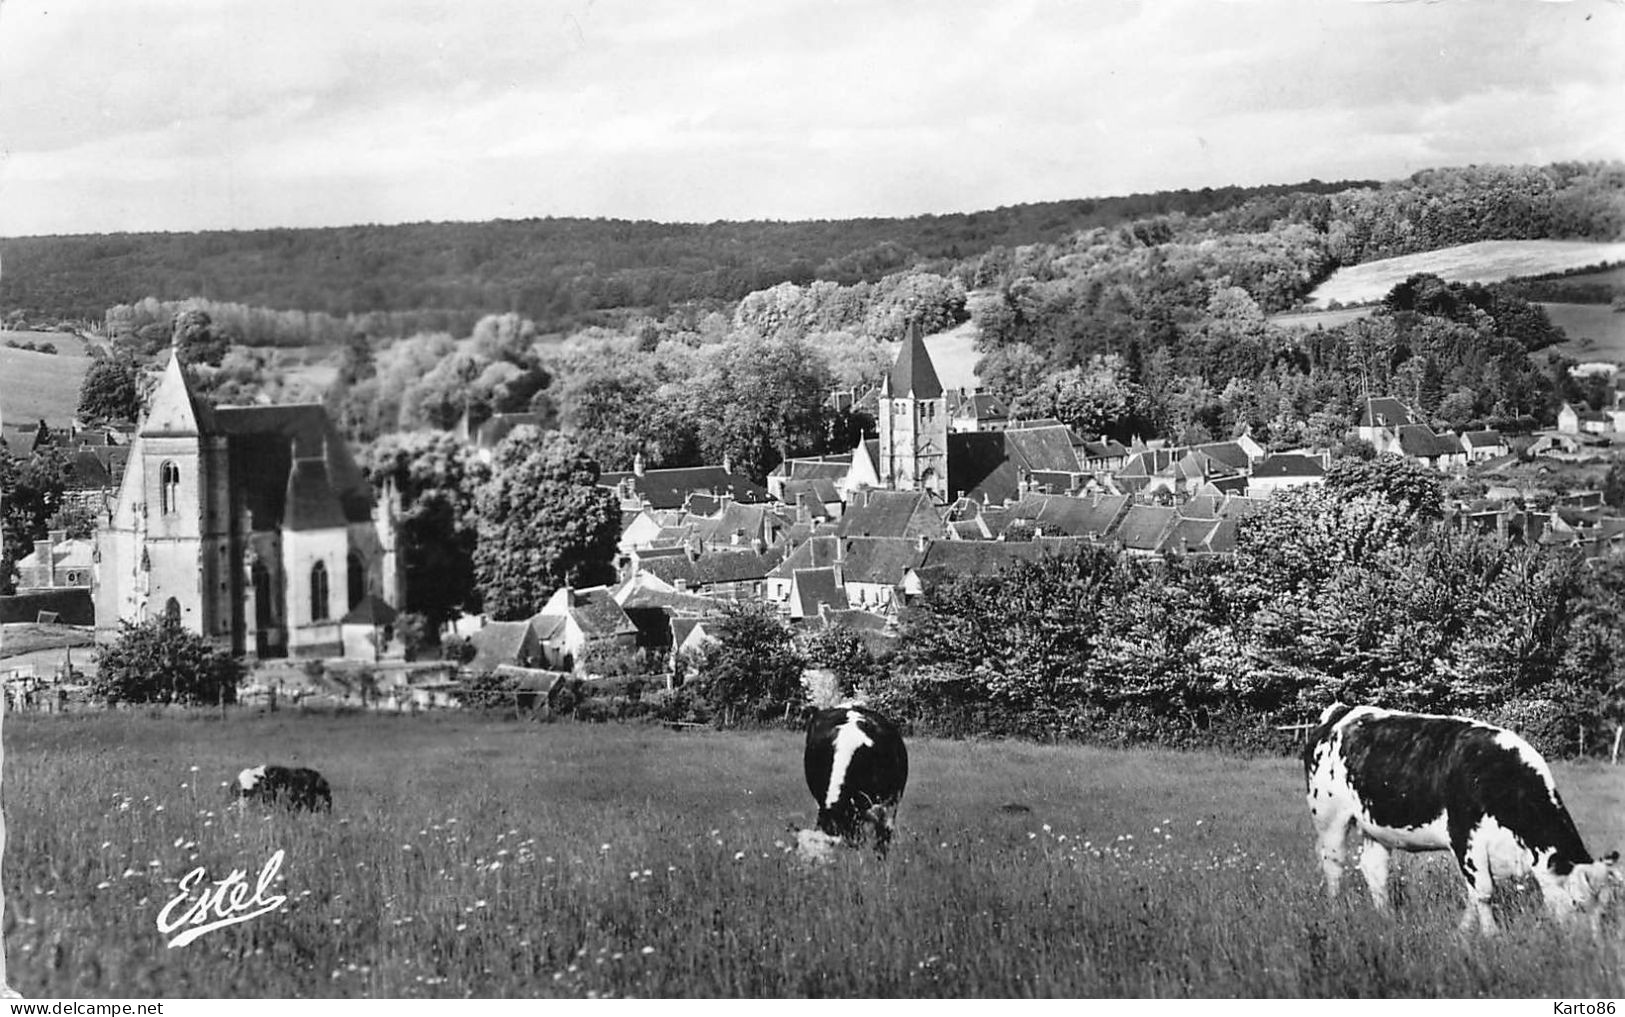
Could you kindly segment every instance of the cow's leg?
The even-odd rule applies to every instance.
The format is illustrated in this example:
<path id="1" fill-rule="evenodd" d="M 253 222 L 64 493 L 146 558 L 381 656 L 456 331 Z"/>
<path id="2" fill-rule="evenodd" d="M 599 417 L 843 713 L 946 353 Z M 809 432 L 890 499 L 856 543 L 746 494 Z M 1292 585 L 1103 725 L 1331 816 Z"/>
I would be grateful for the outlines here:
<path id="1" fill-rule="evenodd" d="M 882 856 L 886 856 L 893 831 L 893 825 L 890 810 L 884 805 L 875 805 L 870 808 L 869 813 L 874 828 L 875 846 L 877 853 Z"/>
<path id="2" fill-rule="evenodd" d="M 1337 810 L 1334 803 L 1328 802 L 1313 812 L 1318 831 L 1318 852 L 1325 882 L 1327 899 L 1334 902 L 1338 896 L 1344 866 L 1348 828 L 1354 818 L 1350 815 Z"/>
<path id="3" fill-rule="evenodd" d="M 1466 906 L 1459 925 L 1462 932 L 1470 932 L 1476 920 L 1481 932 L 1487 937 L 1494 936 L 1498 931 L 1491 908 L 1491 899 L 1493 892 L 1493 880 L 1490 867 L 1488 846 L 1482 837 L 1473 836 L 1468 839 L 1466 852 L 1459 859 L 1465 882 Z"/>
<path id="4" fill-rule="evenodd" d="M 1360 867 L 1370 891 L 1373 904 L 1378 911 L 1386 913 L 1390 910 L 1390 902 L 1388 890 L 1391 852 L 1389 848 L 1373 839 L 1365 837 L 1361 852 Z"/>

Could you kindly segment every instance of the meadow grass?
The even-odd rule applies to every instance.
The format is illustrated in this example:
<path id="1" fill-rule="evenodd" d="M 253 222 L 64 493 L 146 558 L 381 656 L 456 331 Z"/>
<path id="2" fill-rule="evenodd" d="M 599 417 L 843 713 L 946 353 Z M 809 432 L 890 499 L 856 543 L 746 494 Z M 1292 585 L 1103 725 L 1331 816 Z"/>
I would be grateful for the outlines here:
<path id="1" fill-rule="evenodd" d="M 1401 859 L 1397 922 L 1373 915 L 1358 884 L 1336 906 L 1324 903 L 1295 761 L 998 742 L 911 740 L 911 779 L 890 858 L 844 851 L 827 867 L 797 862 L 786 826 L 810 823 L 815 806 L 802 781 L 799 734 L 783 731 L 743 733 L 564 723 L 541 725 L 464 716 L 309 716 L 240 714 L 154 717 L 132 712 L 6 718 L 6 937 L 12 983 L 27 996 L 1564 996 L 1625 995 L 1619 925 L 1603 941 L 1547 923 L 1525 893 L 1500 901 L 1506 934 L 1493 942 L 1456 936 L 1460 890 L 1444 856 Z M 215 880 L 235 868 L 256 875 L 275 849 L 284 849 L 283 909 L 169 950 L 154 921 L 182 875 L 201 864 Z M 261 760 L 319 767 L 335 788 L 331 817 L 227 808 L 225 780 Z M 1557 766 L 1560 784 L 1593 851 L 1625 843 L 1625 777 L 1604 765 Z"/>
<path id="2" fill-rule="evenodd" d="M 1554 351 L 1582 362 L 1603 361 L 1625 364 L 1625 313 L 1614 312 L 1608 304 L 1574 304 L 1544 303 L 1540 305 L 1547 313 L 1552 322 L 1563 329 L 1569 339 L 1555 347 Z"/>
<path id="3" fill-rule="evenodd" d="M 33 423 L 44 418 L 52 427 L 68 425 L 78 404 L 81 384 L 91 362 L 87 357 L 68 355 L 65 343 L 58 343 L 65 351 L 54 355 L 6 347 L 0 341 L 0 416 L 9 424 Z M 35 339 L 59 342 L 53 333 Z"/>
<path id="4" fill-rule="evenodd" d="M 1454 282 L 1492 283 L 1517 276 L 1530 276 L 1625 260 L 1625 244 L 1562 240 L 1485 241 L 1373 261 L 1338 269 L 1312 292 L 1308 302 L 1323 307 L 1333 300 L 1343 303 L 1362 303 L 1381 300 L 1393 287 L 1415 273 L 1426 272 Z"/>

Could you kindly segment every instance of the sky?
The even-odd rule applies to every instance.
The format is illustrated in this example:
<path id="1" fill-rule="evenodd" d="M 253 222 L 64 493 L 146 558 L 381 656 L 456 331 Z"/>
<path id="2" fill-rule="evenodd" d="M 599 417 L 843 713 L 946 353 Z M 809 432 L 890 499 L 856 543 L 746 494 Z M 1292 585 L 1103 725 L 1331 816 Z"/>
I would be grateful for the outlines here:
<path id="1" fill-rule="evenodd" d="M 572 216 L 689 221 L 907 216 L 1178 188 L 1404 176 L 1429 167 L 1625 158 L 1625 0 L 1446 0 L 1390 3 L 1353 0 L 845 0 L 0 0 L 0 236 Z"/>

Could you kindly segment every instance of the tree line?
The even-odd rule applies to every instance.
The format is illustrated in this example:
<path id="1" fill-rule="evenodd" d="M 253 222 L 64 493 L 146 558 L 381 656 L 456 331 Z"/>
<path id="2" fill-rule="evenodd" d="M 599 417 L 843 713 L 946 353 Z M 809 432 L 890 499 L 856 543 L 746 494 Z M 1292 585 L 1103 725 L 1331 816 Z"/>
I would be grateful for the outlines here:
<path id="1" fill-rule="evenodd" d="M 988 250 L 1057 240 L 1075 231 L 1169 214 L 1205 216 L 1246 202 L 1286 194 L 1322 194 L 1376 186 L 1368 180 L 1212 188 L 1010 206 L 986 211 L 892 219 L 791 222 L 760 221 L 695 224 L 564 218 L 194 233 L 155 233 L 11 238 L 0 243 L 8 269 L 0 283 L 0 304 L 24 312 L 30 320 L 99 319 L 110 303 L 132 305 L 146 298 L 169 302 L 188 298 L 329 315 L 380 335 L 467 328 L 482 315 L 512 311 L 555 331 L 590 323 L 591 312 L 628 307 L 659 309 L 686 302 L 730 302 L 780 282 L 871 281 L 922 262 L 953 262 Z"/>
<path id="2" fill-rule="evenodd" d="M 1259 512 L 1240 521 L 1235 555 L 1145 558 L 1090 544 L 1011 565 L 996 574 L 950 577 L 902 611 L 896 647 L 876 653 L 855 633 L 798 634 L 770 613 L 742 606 L 712 630 L 719 641 L 688 663 L 687 708 L 711 719 L 769 722 L 800 702 L 802 669 L 817 668 L 917 730 L 957 736 L 997 734 L 1121 744 L 1212 745 L 1256 751 L 1285 751 L 1295 736 L 1278 729 L 1311 721 L 1331 702 L 1375 702 L 1395 708 L 1470 715 L 1504 723 L 1556 756 L 1605 751 L 1625 723 L 1625 553 L 1588 563 L 1576 550 L 1464 529 L 1442 517 L 1441 477 L 1410 460 L 1339 460 L 1323 485 L 1282 491 Z"/>

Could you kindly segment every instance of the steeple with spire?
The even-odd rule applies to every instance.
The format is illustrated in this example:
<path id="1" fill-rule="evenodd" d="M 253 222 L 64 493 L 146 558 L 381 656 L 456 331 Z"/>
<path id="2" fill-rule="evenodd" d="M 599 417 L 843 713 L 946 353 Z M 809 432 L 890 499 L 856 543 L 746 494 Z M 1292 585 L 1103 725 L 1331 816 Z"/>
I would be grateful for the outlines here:
<path id="1" fill-rule="evenodd" d="M 949 422 L 944 391 L 918 327 L 911 324 L 891 369 L 882 381 L 879 398 L 879 468 L 881 481 L 893 490 L 925 490 L 941 503 L 949 499 L 947 454 Z"/>

